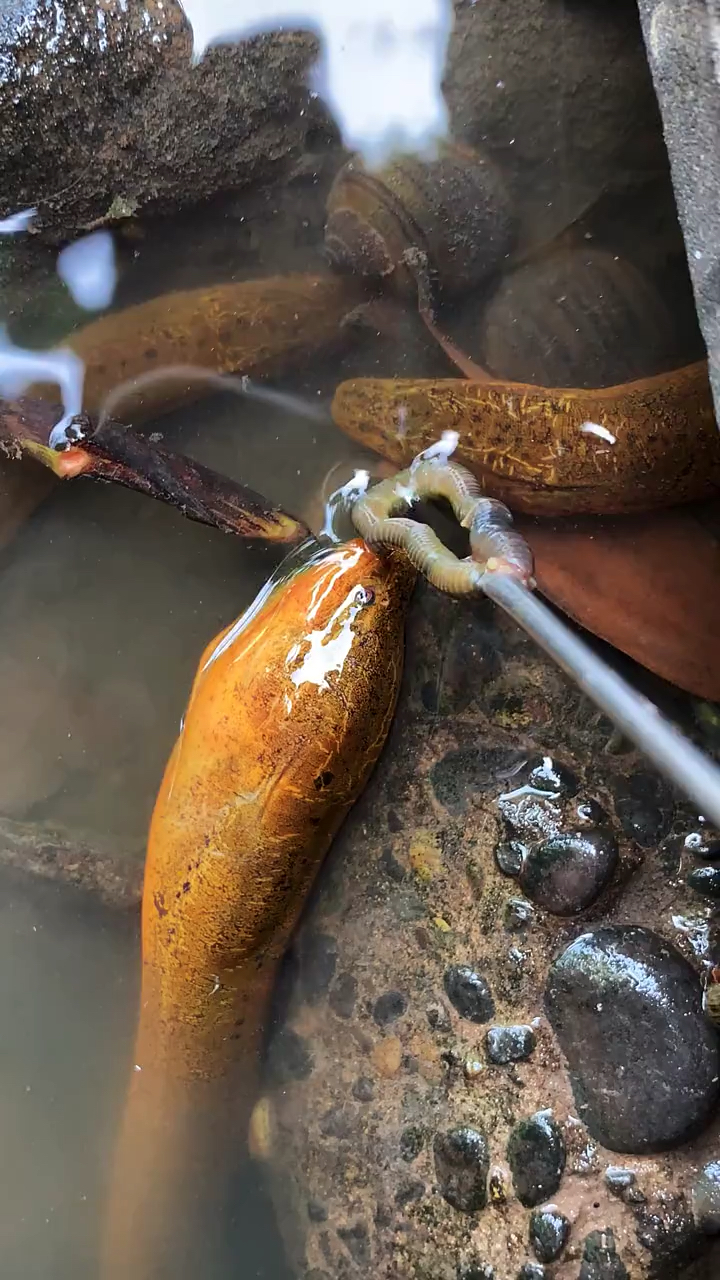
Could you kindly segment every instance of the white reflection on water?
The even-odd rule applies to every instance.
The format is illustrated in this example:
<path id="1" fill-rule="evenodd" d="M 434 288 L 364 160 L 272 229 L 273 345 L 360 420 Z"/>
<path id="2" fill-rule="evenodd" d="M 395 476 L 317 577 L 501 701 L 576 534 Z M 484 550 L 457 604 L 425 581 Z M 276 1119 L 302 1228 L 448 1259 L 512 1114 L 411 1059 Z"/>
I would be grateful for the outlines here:
<path id="1" fill-rule="evenodd" d="M 33 207 L 8 216 L 4 219 L 0 220 L 0 234 L 15 234 L 24 232 L 28 230 L 34 218 L 37 213 L 37 209 Z"/>
<path id="2" fill-rule="evenodd" d="M 82 401 L 85 363 L 69 348 L 56 348 L 44 351 L 34 351 L 14 346 L 4 326 L 0 325 L 0 395 L 11 399 L 21 395 L 35 383 L 47 382 L 59 386 L 65 415 L 53 429 L 49 442 L 53 447 L 66 441 L 65 431 L 71 419 L 82 411 Z"/>
<path id="3" fill-rule="evenodd" d="M 58 253 L 57 270 L 77 305 L 87 310 L 100 310 L 109 306 L 113 298 L 117 281 L 117 271 L 113 236 L 108 231 L 98 231 L 75 241 Z"/>
<path id="4" fill-rule="evenodd" d="M 347 146 L 359 149 L 368 165 L 384 164 L 394 150 L 432 151 L 436 142 L 447 135 L 448 117 L 440 86 L 452 16 L 451 0 L 313 0 L 181 0 L 193 31 L 195 59 L 199 59 L 210 44 L 224 40 L 243 38 L 266 31 L 291 28 L 316 31 L 322 37 L 322 53 L 312 84 L 334 113 Z"/>

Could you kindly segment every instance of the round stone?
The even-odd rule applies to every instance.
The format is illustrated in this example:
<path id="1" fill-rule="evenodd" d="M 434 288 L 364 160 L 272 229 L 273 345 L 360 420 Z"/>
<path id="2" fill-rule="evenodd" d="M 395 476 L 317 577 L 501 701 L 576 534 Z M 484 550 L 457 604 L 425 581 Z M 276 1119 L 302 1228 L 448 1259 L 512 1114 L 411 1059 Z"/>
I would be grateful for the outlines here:
<path id="1" fill-rule="evenodd" d="M 380 996 L 375 1002 L 373 1009 L 373 1017 L 376 1023 L 382 1027 L 389 1025 L 400 1017 L 407 1010 L 407 1001 L 405 996 L 397 991 L 390 991 Z"/>
<path id="2" fill-rule="evenodd" d="M 532 1263 L 524 1263 L 521 1267 L 517 1275 L 517 1280 L 545 1280 L 548 1274 L 546 1268 L 540 1264 Z"/>
<path id="3" fill-rule="evenodd" d="M 720 900 L 720 867 L 703 866 L 695 869 L 687 875 L 687 883 L 690 888 L 706 897 L 716 900 Z"/>
<path id="4" fill-rule="evenodd" d="M 550 968 L 545 995 L 546 1012 L 568 1063 L 578 1113 L 595 1139 L 611 1150 L 637 1153 L 663 1150 L 683 1142 L 703 1127 L 717 1103 L 720 1085 L 720 1043 L 716 1032 L 703 1015 L 701 985 L 691 966 L 674 947 L 647 929 L 614 925 L 583 934 L 565 949 Z"/>
<path id="5" fill-rule="evenodd" d="M 447 1202 L 454 1208 L 463 1213 L 472 1214 L 485 1207 L 487 1200 L 487 1180 L 489 1169 L 489 1152 L 486 1138 L 479 1130 L 468 1127 L 461 1127 L 436 1135 L 433 1146 L 435 1169 L 440 1191 Z"/>
<path id="6" fill-rule="evenodd" d="M 683 843 L 685 848 L 696 856 L 709 861 L 720 860 L 720 838 L 705 831 L 694 831 L 686 835 Z"/>
<path id="7" fill-rule="evenodd" d="M 548 1112 L 542 1111 L 517 1123 L 511 1133 L 508 1141 L 507 1154 L 516 1193 L 524 1206 L 532 1208 L 553 1196 L 559 1188 L 566 1158 L 565 1144 L 559 1128 Z"/>
<path id="8" fill-rule="evenodd" d="M 457 1012 L 463 1017 L 475 1023 L 483 1023 L 488 1021 L 494 1016 L 495 1006 L 488 984 L 484 978 L 468 965 L 452 965 L 446 971 L 444 977 L 444 985 L 446 993 Z"/>
<path id="9" fill-rule="evenodd" d="M 578 802 L 575 809 L 576 818 L 581 827 L 591 827 L 606 826 L 608 821 L 608 817 L 605 811 L 597 801 L 592 798 Z"/>
<path id="10" fill-rule="evenodd" d="M 529 1229 L 529 1243 L 540 1263 L 549 1263 L 558 1258 L 567 1241 L 570 1231 L 570 1221 L 552 1205 L 542 1210 L 536 1210 L 531 1214 Z"/>
<path id="11" fill-rule="evenodd" d="M 526 847 L 520 842 L 516 840 L 509 840 L 498 845 L 495 850 L 495 860 L 500 871 L 507 876 L 516 877 L 521 870 L 527 851 Z"/>
<path id="12" fill-rule="evenodd" d="M 706 1164 L 693 1184 L 691 1192 L 691 1205 L 695 1220 L 700 1229 L 707 1234 L 715 1234 L 720 1233 L 720 1160 Z"/>
<path id="13" fill-rule="evenodd" d="M 496 1065 L 503 1065 L 526 1060 L 534 1050 L 536 1041 L 535 1034 L 530 1026 L 519 1025 L 504 1027 L 491 1027 L 486 1034 L 486 1051 L 489 1061 Z"/>
<path id="14" fill-rule="evenodd" d="M 519 883 L 527 897 L 540 906 L 557 915 L 570 915 L 582 910 L 593 902 L 612 878 L 617 862 L 617 843 L 610 833 L 597 829 L 556 834 L 532 849 L 523 863 L 519 877 Z"/>
<path id="15" fill-rule="evenodd" d="M 593 1231 L 585 1238 L 581 1265 L 578 1280 L 629 1280 L 627 1270 L 617 1253 L 613 1231 L 607 1229 L 600 1231 Z"/>
<path id="16" fill-rule="evenodd" d="M 630 1187 L 634 1186 L 636 1180 L 636 1176 L 634 1172 L 619 1166 L 608 1166 L 605 1171 L 605 1182 L 609 1190 L 618 1196 L 622 1196 Z"/>
<path id="17" fill-rule="evenodd" d="M 639 772 L 629 776 L 616 779 L 614 787 L 615 810 L 626 835 L 642 847 L 650 847 L 656 844 L 666 833 L 673 804 L 666 785 L 657 775 Z"/>
<path id="18" fill-rule="evenodd" d="M 578 779 L 574 772 L 565 766 L 554 761 L 550 756 L 543 758 L 542 762 L 531 769 L 528 778 L 528 785 L 539 791 L 549 794 L 565 797 L 570 797 L 576 794 L 579 784 Z"/>

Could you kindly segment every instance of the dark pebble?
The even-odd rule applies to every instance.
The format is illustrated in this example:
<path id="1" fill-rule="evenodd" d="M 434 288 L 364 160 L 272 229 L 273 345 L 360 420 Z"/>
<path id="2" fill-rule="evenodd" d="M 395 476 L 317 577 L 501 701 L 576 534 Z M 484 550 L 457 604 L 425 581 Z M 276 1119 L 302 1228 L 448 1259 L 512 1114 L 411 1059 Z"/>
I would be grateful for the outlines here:
<path id="1" fill-rule="evenodd" d="M 340 1105 L 332 1108 L 322 1116 L 319 1122 L 319 1130 L 322 1136 L 345 1140 L 349 1139 L 353 1135 L 355 1117 L 353 1113 L 347 1111 Z"/>
<path id="2" fill-rule="evenodd" d="M 495 1271 L 489 1264 L 474 1262 L 459 1266 L 457 1274 L 459 1280 L 495 1280 Z"/>
<path id="3" fill-rule="evenodd" d="M 450 751 L 443 758 L 436 762 L 430 771 L 430 781 L 436 798 L 449 812 L 459 815 L 466 811 L 469 797 L 496 786 L 499 777 L 523 760 L 523 754 L 514 749 L 487 747 L 485 748 L 461 748 Z"/>
<path id="4" fill-rule="evenodd" d="M 684 1196 L 677 1196 L 673 1198 L 667 1197 L 659 1212 L 652 1212 L 646 1209 L 639 1211 L 637 1219 L 637 1240 L 649 1252 L 652 1260 L 652 1275 L 666 1277 L 671 1274 L 674 1278 L 680 1269 L 684 1270 L 684 1264 L 701 1250 L 705 1240 L 690 1212 Z"/>
<path id="5" fill-rule="evenodd" d="M 418 1180 L 409 1180 L 400 1184 L 395 1195 L 395 1201 L 399 1206 L 403 1206 L 423 1198 L 425 1191 L 425 1184 Z"/>
<path id="6" fill-rule="evenodd" d="M 487 1200 L 487 1180 L 489 1169 L 489 1154 L 487 1141 L 482 1133 L 471 1127 L 463 1127 L 436 1134 L 433 1146 L 435 1169 L 441 1194 L 452 1207 L 464 1213 L 471 1214 L 485 1207 Z"/>
<path id="7" fill-rule="evenodd" d="M 631 1187 L 635 1184 L 636 1176 L 634 1172 L 619 1166 L 607 1166 L 605 1173 L 605 1182 L 609 1190 L 615 1194 L 621 1196 Z"/>
<path id="8" fill-rule="evenodd" d="M 570 1222 L 562 1213 L 551 1207 L 543 1210 L 536 1210 L 531 1214 L 529 1229 L 529 1243 L 540 1263 L 549 1263 L 558 1258 L 566 1243 L 570 1233 Z"/>
<path id="9" fill-rule="evenodd" d="M 307 1079 L 310 1075 L 314 1065 L 312 1056 L 304 1040 L 290 1027 L 283 1027 L 272 1039 L 269 1046 L 267 1058 L 268 1072 L 275 1083 L 284 1084 L 299 1080 Z"/>
<path id="10" fill-rule="evenodd" d="M 304 1280 L 331 1280 L 329 1273 L 323 1270 L 313 1268 L 310 1272 L 305 1273 Z"/>
<path id="11" fill-rule="evenodd" d="M 530 1026 L 519 1025 L 504 1027 L 491 1027 L 486 1034 L 486 1050 L 488 1058 L 494 1065 L 503 1065 L 526 1060 L 533 1052 L 536 1042 L 535 1034 Z"/>
<path id="12" fill-rule="evenodd" d="M 577 820 L 583 827 L 587 827 L 606 826 L 608 822 L 608 815 L 601 805 L 594 799 L 582 800 L 576 805 L 575 812 Z"/>
<path id="13" fill-rule="evenodd" d="M 387 814 L 387 821 L 388 829 L 393 833 L 397 833 L 403 830 L 403 822 L 395 809 L 388 809 Z"/>
<path id="14" fill-rule="evenodd" d="M 338 1228 L 337 1233 L 351 1257 L 358 1267 L 368 1267 L 371 1261 L 371 1254 L 369 1234 L 367 1227 L 364 1223 L 359 1222 L 348 1228 Z"/>
<path id="15" fill-rule="evenodd" d="M 578 1280 L 629 1280 L 628 1273 L 621 1259 L 617 1254 L 613 1231 L 609 1229 L 602 1231 L 593 1231 L 585 1238 L 582 1261 Z"/>
<path id="16" fill-rule="evenodd" d="M 373 1008 L 373 1017 L 378 1026 L 385 1027 L 398 1019 L 407 1010 L 407 999 L 403 994 L 397 991 L 390 991 L 380 996 L 375 1002 Z"/>
<path id="17" fill-rule="evenodd" d="M 548 1274 L 545 1267 L 539 1264 L 531 1263 L 527 1263 L 522 1265 L 517 1275 L 517 1280 L 545 1280 Z"/>
<path id="18" fill-rule="evenodd" d="M 540 1112 L 517 1123 L 513 1129 L 508 1140 L 507 1157 L 511 1170 L 516 1193 L 524 1206 L 532 1208 L 553 1195 L 558 1190 L 565 1165 L 566 1154 L 564 1141 L 560 1130 L 548 1112 Z"/>
<path id="19" fill-rule="evenodd" d="M 582 910 L 596 899 L 612 878 L 617 862 L 617 842 L 611 833 L 589 829 L 584 831 L 560 833 L 531 849 L 522 866 L 518 881 L 524 893 L 536 904 L 557 915 L 570 915 Z"/>
<path id="20" fill-rule="evenodd" d="M 515 840 L 499 843 L 495 850 L 495 860 L 500 871 L 507 876 L 516 877 L 521 870 L 527 851 L 526 847 L 520 842 Z"/>
<path id="21" fill-rule="evenodd" d="M 689 887 L 699 893 L 714 900 L 720 900 L 720 868 L 704 866 L 695 869 L 688 874 L 686 879 Z"/>
<path id="22" fill-rule="evenodd" d="M 494 1016 L 495 1008 L 490 989 L 485 979 L 469 966 L 453 965 L 446 970 L 444 977 L 444 985 L 447 996 L 459 1014 L 463 1017 L 475 1023 L 483 1023 L 488 1021 Z"/>
<path id="23" fill-rule="evenodd" d="M 530 903 L 523 899 L 517 898 L 510 898 L 506 904 L 504 920 L 505 928 L 510 931 L 518 931 L 528 927 L 532 922 L 534 915 L 534 909 Z"/>
<path id="24" fill-rule="evenodd" d="M 719 1093 L 720 1041 L 703 1015 L 701 986 L 693 969 L 675 948 L 647 929 L 620 926 L 601 928 L 578 937 L 551 966 L 544 997 L 548 1016 L 567 1060 L 578 1113 L 594 1138 L 613 1151 L 636 1153 L 661 1150 L 683 1142 L 703 1127 L 715 1106 Z"/>
<path id="25" fill-rule="evenodd" d="M 613 788 L 616 813 L 626 835 L 643 847 L 652 847 L 666 834 L 672 811 L 672 806 L 667 787 L 657 775 L 643 772 L 638 772 L 627 777 L 616 779 Z"/>
<path id="26" fill-rule="evenodd" d="M 328 1001 L 331 1010 L 338 1016 L 345 1019 L 349 1019 L 354 1011 L 357 995 L 357 983 L 355 977 L 349 973 L 341 973 L 329 992 Z"/>
<path id="27" fill-rule="evenodd" d="M 577 776 L 572 770 L 563 765 L 553 761 L 550 757 L 545 757 L 542 762 L 534 767 L 530 772 L 528 778 L 528 785 L 547 794 L 569 798 L 576 794 L 579 784 Z"/>
<path id="28" fill-rule="evenodd" d="M 715 1234 L 720 1233 L 720 1159 L 707 1164 L 701 1171 L 694 1183 L 691 1192 L 691 1202 L 693 1214 L 700 1229 L 707 1234 Z"/>
<path id="29" fill-rule="evenodd" d="M 337 964 L 338 950 L 336 939 L 332 935 L 312 932 L 303 937 L 300 952 L 300 979 L 303 991 L 308 1000 L 316 999 L 327 990 L 334 976 Z"/>
<path id="30" fill-rule="evenodd" d="M 324 1205 L 317 1201 L 311 1200 L 307 1205 L 308 1218 L 315 1223 L 320 1223 L 326 1221 L 328 1217 L 328 1212 Z"/>
<path id="31" fill-rule="evenodd" d="M 422 1150 L 425 1142 L 425 1131 L 419 1126 L 409 1126 L 403 1130 L 400 1139 L 400 1153 L 402 1157 L 406 1162 L 410 1163 L 415 1160 Z"/>
<path id="32" fill-rule="evenodd" d="M 361 1102 L 367 1103 L 373 1100 L 375 1095 L 375 1088 L 374 1081 L 367 1077 L 360 1077 L 354 1082 L 352 1090 L 353 1097 L 357 1100 Z"/>

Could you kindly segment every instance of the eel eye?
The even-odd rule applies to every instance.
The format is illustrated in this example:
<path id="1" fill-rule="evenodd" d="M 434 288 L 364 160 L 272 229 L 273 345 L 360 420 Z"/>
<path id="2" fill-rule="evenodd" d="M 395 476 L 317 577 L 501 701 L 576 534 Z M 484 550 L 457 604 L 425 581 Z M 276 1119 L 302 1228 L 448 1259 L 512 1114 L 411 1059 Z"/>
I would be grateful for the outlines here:
<path id="1" fill-rule="evenodd" d="M 373 589 L 364 587 L 361 586 L 358 590 L 357 595 L 358 603 L 363 606 L 365 606 L 373 603 L 375 599 L 375 593 Z"/>

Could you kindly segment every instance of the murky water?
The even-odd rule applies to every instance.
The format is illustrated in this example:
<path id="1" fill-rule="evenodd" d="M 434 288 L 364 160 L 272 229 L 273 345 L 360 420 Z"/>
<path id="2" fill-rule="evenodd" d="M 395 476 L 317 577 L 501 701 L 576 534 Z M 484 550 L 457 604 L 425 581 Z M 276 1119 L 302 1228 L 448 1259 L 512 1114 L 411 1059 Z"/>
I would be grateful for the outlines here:
<path id="1" fill-rule="evenodd" d="M 4 1027 L 0 1091 L 3 1144 L 0 1228 L 1 1271 L 6 1280 L 91 1280 L 96 1274 L 106 1179 L 131 1058 L 139 979 L 137 896 L 150 814 L 201 652 L 208 640 L 243 611 L 283 557 L 279 548 L 243 542 L 184 519 L 179 512 L 119 487 L 78 479 L 57 484 L 0 550 L 0 1026 Z M 291 405 L 218 392 L 166 415 L 150 427 L 165 444 L 253 488 L 319 530 L 327 493 L 379 459 L 333 426 L 328 409 L 336 383 L 355 375 L 460 377 L 410 305 L 388 304 L 331 357 L 322 351 L 299 371 L 271 385 L 317 409 L 316 419 L 294 413 Z M 484 329 L 485 350 L 506 359 L 508 376 L 541 381 L 542 366 L 575 370 L 574 386 L 605 383 L 639 376 L 648 357 L 667 369 L 701 352 L 666 175 L 658 180 L 661 198 L 649 213 L 647 196 L 628 197 L 627 216 L 595 202 L 612 184 L 601 175 L 594 194 L 573 145 L 567 145 L 567 209 L 551 216 L 542 171 L 515 185 L 525 200 L 526 227 L 546 219 L 545 238 L 582 218 L 579 242 L 611 255 L 630 249 L 635 266 L 652 270 L 663 296 L 676 302 L 674 335 L 638 330 L 637 348 L 627 342 L 628 323 L 615 347 L 606 334 L 586 353 L 583 344 L 594 323 L 579 285 L 578 322 L 559 320 L 557 342 L 532 344 L 536 297 L 516 297 L 511 327 L 507 299 Z M 165 220 L 133 220 L 113 236 L 117 275 L 113 311 L 176 290 L 274 274 L 327 270 L 322 238 L 327 190 L 342 155 L 322 140 L 290 181 Z M 239 1155 L 230 1175 L 218 1176 L 212 1222 L 202 1222 L 184 1241 L 180 1276 L 288 1278 L 270 1207 Z M 5 270 L 0 317 L 16 347 L 46 350 L 89 319 L 84 305 L 101 311 L 104 300 L 89 276 L 68 292 L 68 257 L 58 266 L 54 251 L 36 249 Z M 477 339 L 478 321 L 464 302 L 448 303 L 442 311 L 443 328 L 465 347 Z M 530 354 L 519 355 L 515 320 L 527 320 Z M 460 76 L 456 93 L 471 92 Z"/>

